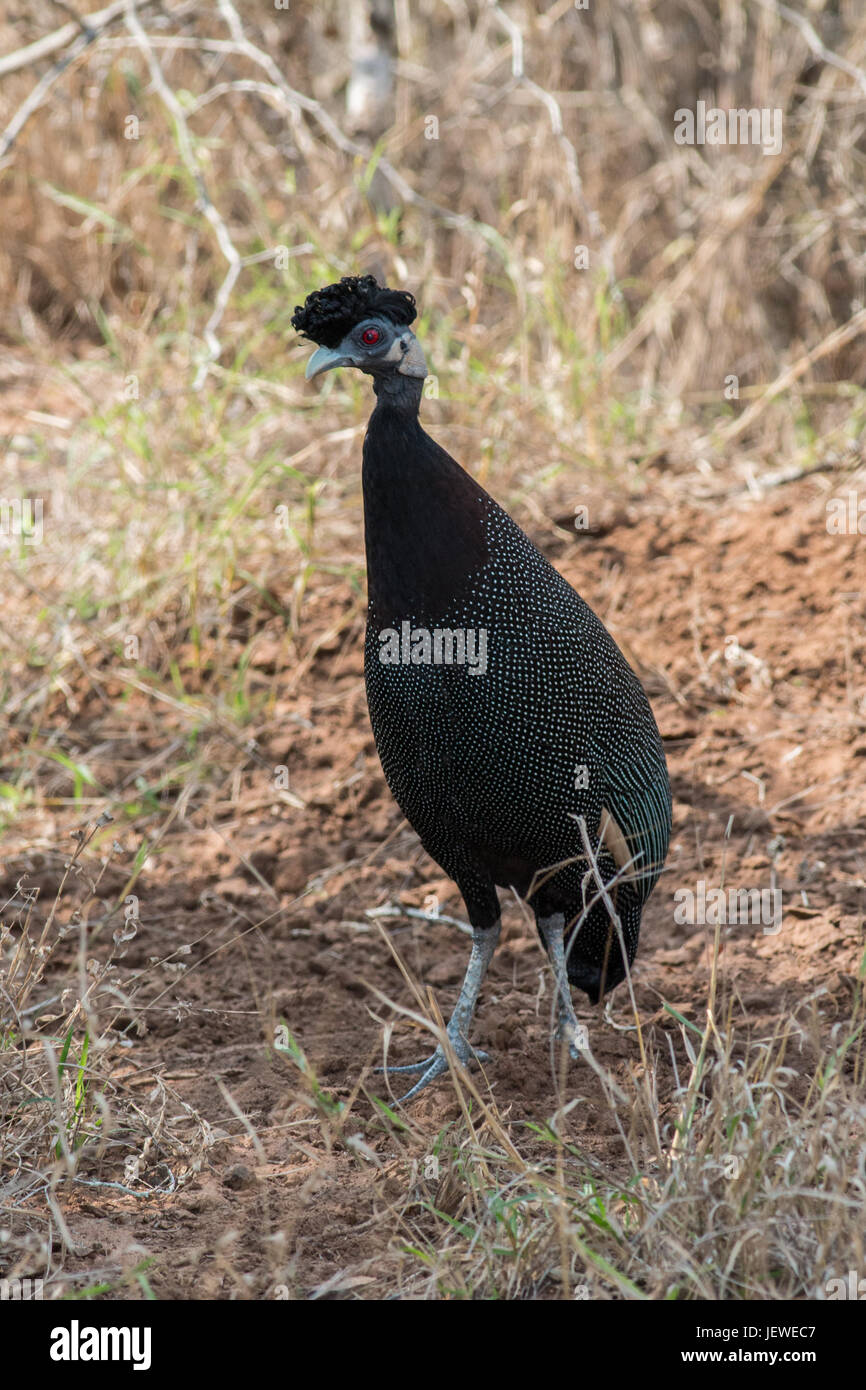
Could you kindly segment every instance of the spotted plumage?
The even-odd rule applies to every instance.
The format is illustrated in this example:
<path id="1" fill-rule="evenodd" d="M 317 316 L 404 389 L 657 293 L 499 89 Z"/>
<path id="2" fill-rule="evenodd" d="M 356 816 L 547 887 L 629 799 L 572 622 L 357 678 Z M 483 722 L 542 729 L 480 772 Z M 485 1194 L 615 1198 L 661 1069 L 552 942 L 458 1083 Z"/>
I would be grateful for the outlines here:
<path id="1" fill-rule="evenodd" d="M 500 506 L 423 430 L 417 417 L 425 368 L 401 298 L 389 318 L 387 296 L 401 293 L 371 288 L 366 277 L 356 301 L 352 280 L 333 289 L 343 336 L 316 321 L 317 304 L 296 312 L 297 326 L 324 344 L 310 362 L 309 375 L 336 365 L 355 365 L 371 374 L 378 399 L 363 446 L 363 482 L 369 597 L 364 676 L 374 736 L 389 788 L 428 852 L 460 887 L 475 934 L 473 956 L 449 1032 L 463 1061 L 472 1056 L 465 1033 L 499 926 L 497 887 L 512 887 L 531 904 L 555 968 L 564 938 L 567 976 L 594 1000 L 624 977 L 625 967 L 607 910 L 588 874 L 576 817 L 584 817 L 621 920 L 629 964 L 635 958 L 642 908 L 662 869 L 671 828 L 670 791 L 661 741 L 644 689 L 600 621 Z M 576 1019 L 562 979 L 561 1030 L 573 1046 Z M 415 1091 L 443 1069 L 442 1057 L 434 1053 Z M 369 325 L 381 331 L 368 348 Z"/>

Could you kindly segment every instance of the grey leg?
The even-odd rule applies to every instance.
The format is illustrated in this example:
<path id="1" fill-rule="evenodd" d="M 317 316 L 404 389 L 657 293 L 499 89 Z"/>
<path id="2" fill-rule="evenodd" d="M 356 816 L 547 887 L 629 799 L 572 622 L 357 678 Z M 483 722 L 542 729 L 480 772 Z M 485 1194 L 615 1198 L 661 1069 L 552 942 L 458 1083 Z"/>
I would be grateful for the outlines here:
<path id="1" fill-rule="evenodd" d="M 582 1049 L 587 1046 L 586 1028 L 578 1022 L 574 1008 L 567 976 L 564 942 L 565 915 L 559 913 L 544 919 L 539 918 L 538 924 L 548 953 L 556 983 L 559 1003 L 556 1039 L 567 1041 L 570 1056 L 575 1060 L 579 1058 Z"/>
<path id="2" fill-rule="evenodd" d="M 452 1047 L 459 1061 L 465 1066 L 473 1060 L 487 1061 L 487 1054 L 473 1050 L 468 1041 L 468 1035 L 483 980 L 499 939 L 501 925 L 498 921 L 492 928 L 474 931 L 470 958 L 458 999 L 446 1029 Z M 416 1064 L 376 1069 L 391 1074 L 413 1074 L 422 1073 L 418 1081 L 400 1100 L 404 1102 L 414 1097 L 432 1081 L 448 1070 L 448 1062 L 442 1047 L 438 1046 L 432 1055 Z"/>

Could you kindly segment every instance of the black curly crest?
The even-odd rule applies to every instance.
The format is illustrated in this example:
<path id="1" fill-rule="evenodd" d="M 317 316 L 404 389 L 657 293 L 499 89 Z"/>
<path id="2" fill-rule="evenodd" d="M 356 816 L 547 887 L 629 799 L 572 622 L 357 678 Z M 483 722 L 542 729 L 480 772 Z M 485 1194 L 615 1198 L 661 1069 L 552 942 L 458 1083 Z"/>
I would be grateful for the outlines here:
<path id="1" fill-rule="evenodd" d="M 296 306 L 291 321 L 294 328 L 308 339 L 328 348 L 335 348 L 356 323 L 373 314 L 386 317 L 399 326 L 409 326 L 414 320 L 417 313 L 414 296 L 410 292 L 380 286 L 372 275 L 343 277 L 340 281 L 313 292 L 307 298 L 303 306 Z"/>

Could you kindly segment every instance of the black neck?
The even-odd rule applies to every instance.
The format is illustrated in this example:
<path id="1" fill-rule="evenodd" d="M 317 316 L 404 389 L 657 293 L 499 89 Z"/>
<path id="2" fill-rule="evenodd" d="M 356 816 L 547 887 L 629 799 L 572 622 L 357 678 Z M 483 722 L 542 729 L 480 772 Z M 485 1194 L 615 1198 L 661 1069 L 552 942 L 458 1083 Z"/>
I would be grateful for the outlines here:
<path id="1" fill-rule="evenodd" d="M 395 377 L 375 379 L 378 402 L 370 420 L 364 446 L 363 482 L 369 597 L 378 619 L 392 625 L 405 618 L 444 615 L 463 591 L 470 575 L 486 564 L 488 553 L 484 519 L 492 500 L 458 464 L 423 431 L 417 415 L 423 384 L 420 378 L 401 378 L 402 386 L 388 390 Z"/>
<path id="2" fill-rule="evenodd" d="M 388 407 L 418 416 L 424 382 L 422 378 L 403 375 L 397 371 L 373 376 L 373 387 L 379 407 Z"/>

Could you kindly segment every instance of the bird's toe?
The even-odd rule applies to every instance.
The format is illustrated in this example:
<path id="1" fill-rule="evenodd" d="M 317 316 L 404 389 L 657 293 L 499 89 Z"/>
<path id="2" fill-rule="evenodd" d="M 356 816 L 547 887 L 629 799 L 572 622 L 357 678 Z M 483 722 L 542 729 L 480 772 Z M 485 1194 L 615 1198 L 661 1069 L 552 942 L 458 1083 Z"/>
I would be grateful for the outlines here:
<path id="1" fill-rule="evenodd" d="M 399 1098 L 399 1103 L 403 1103 L 411 1099 L 433 1081 L 447 1072 L 449 1066 L 447 1054 L 441 1047 L 437 1047 L 435 1052 L 429 1057 L 418 1063 L 377 1068 L 376 1071 L 390 1076 L 404 1074 L 408 1075 L 421 1073 L 417 1082 L 406 1094 Z M 475 1049 L 460 1035 L 451 1038 L 451 1044 L 458 1061 L 465 1067 L 489 1061 L 489 1054 L 480 1049 Z"/>
<path id="2" fill-rule="evenodd" d="M 373 1070 L 378 1074 L 394 1075 L 407 1074 L 415 1074 L 422 1073 L 432 1065 L 436 1059 L 434 1054 L 427 1058 L 415 1063 L 395 1066 L 392 1065 L 377 1067 Z"/>
<path id="3" fill-rule="evenodd" d="M 414 1098 L 433 1081 L 445 1073 L 448 1069 L 448 1062 L 443 1052 L 433 1058 L 431 1063 L 423 1073 L 413 1087 L 401 1097 L 398 1098 L 398 1103 L 403 1104 Z"/>

